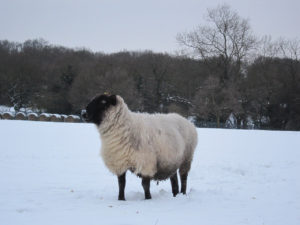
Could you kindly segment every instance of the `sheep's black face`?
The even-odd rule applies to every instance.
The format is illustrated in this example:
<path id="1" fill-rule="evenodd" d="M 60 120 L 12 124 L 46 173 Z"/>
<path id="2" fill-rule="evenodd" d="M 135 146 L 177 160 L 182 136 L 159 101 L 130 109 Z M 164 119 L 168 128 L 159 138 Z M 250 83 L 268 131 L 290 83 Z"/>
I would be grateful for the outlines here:
<path id="1" fill-rule="evenodd" d="M 112 106 L 115 106 L 117 103 L 116 95 L 110 95 L 112 96 L 104 95 L 99 95 L 95 97 L 94 97 L 88 105 L 87 104 L 86 110 L 83 110 L 82 113 L 82 118 L 87 122 L 92 122 L 99 126 L 101 123 L 103 119 L 104 114 L 107 109 Z"/>

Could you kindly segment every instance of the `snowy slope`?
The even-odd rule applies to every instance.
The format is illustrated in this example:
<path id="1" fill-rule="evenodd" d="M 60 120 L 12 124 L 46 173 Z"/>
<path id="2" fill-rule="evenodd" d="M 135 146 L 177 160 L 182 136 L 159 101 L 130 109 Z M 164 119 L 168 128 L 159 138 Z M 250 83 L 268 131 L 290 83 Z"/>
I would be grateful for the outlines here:
<path id="1" fill-rule="evenodd" d="M 106 224 L 142 224 L 149 225 L 162 224 L 233 225 L 238 224 L 269 225 L 300 225 L 300 132 L 282 132 L 211 129 L 198 129 L 199 141 L 188 182 L 188 195 L 172 198 L 170 182 L 151 183 L 152 200 L 145 201 L 140 179 L 127 172 L 126 196 L 127 201 L 117 201 L 118 187 L 116 178 L 105 167 L 99 155 L 100 143 L 99 136 L 94 126 L 90 124 L 57 123 L 20 121 L 1 121 L 0 126 L 0 225 L 69 224 Z"/>

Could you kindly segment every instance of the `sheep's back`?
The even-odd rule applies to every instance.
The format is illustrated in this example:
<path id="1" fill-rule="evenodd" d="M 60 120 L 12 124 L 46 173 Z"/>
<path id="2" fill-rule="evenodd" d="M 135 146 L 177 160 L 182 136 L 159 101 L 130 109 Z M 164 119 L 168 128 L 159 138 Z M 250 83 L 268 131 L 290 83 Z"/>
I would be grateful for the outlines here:
<path id="1" fill-rule="evenodd" d="M 176 114 L 137 114 L 137 120 L 140 124 L 140 129 L 137 129 L 139 134 L 141 135 L 141 147 L 140 151 L 147 151 L 155 153 L 156 156 L 157 172 L 162 175 L 156 179 L 165 179 L 177 170 L 183 162 L 183 161 L 188 159 L 191 160 L 193 153 L 194 149 L 195 135 L 195 129 L 193 125 L 188 121 L 184 118 Z M 163 173 L 159 172 L 163 170 Z"/>

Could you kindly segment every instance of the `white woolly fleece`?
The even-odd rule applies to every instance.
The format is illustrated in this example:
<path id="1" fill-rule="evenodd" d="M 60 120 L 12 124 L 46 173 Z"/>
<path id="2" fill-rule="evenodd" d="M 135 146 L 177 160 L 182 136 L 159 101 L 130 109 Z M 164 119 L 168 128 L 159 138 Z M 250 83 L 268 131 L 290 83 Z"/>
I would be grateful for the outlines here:
<path id="1" fill-rule="evenodd" d="M 130 111 L 122 98 L 117 95 L 117 105 L 111 107 L 106 111 L 101 125 L 98 127 L 102 141 L 101 154 L 105 164 L 111 172 L 119 176 L 129 169 L 142 176 L 153 178 L 158 171 L 158 164 L 161 169 L 169 171 L 180 168 L 189 170 L 193 155 L 197 142 L 197 134 L 194 125 L 190 122 L 177 114 L 158 114 L 136 113 Z"/>

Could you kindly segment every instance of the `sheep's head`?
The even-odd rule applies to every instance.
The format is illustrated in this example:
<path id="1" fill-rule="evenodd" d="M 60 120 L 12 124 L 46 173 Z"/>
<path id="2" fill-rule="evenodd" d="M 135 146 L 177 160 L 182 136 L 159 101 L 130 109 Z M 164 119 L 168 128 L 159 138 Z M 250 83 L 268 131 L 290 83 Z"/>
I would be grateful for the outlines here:
<path id="1" fill-rule="evenodd" d="M 94 123 L 99 126 L 100 125 L 102 121 L 106 111 L 111 107 L 116 105 L 117 103 L 117 99 L 116 95 L 108 95 L 104 94 L 102 95 L 98 95 L 92 99 L 88 105 L 87 106 L 85 110 L 82 110 L 81 114 L 83 119 L 87 122 L 91 122 Z"/>

